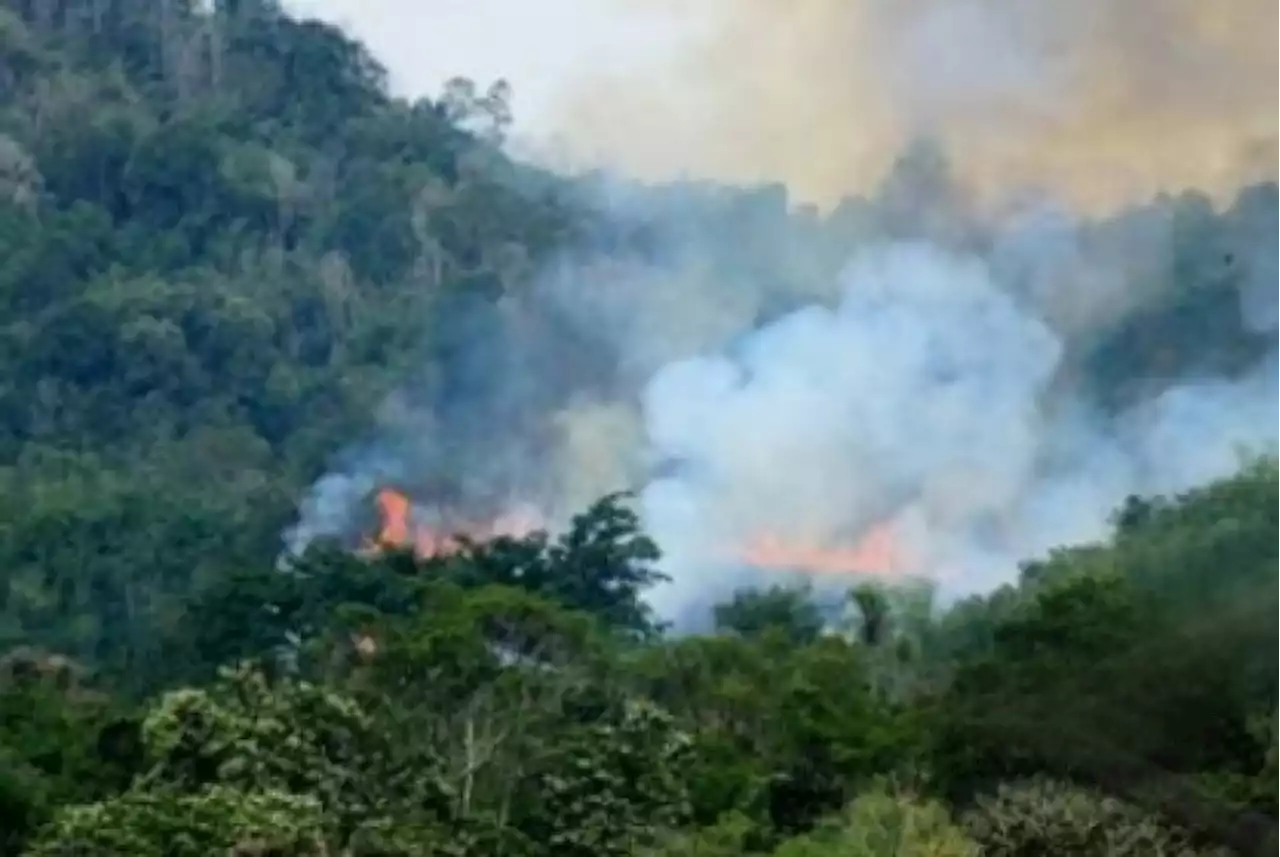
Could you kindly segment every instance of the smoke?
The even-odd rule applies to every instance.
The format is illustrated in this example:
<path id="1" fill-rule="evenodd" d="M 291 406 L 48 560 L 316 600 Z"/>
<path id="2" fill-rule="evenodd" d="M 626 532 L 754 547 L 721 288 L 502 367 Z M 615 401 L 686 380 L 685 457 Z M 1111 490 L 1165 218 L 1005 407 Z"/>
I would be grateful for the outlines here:
<path id="1" fill-rule="evenodd" d="M 1020 311 L 1009 296 L 995 287 L 980 261 L 950 256 L 926 244 L 904 244 L 865 252 L 844 273 L 845 295 L 836 310 L 814 307 L 797 311 L 751 334 L 730 353 L 685 360 L 664 368 L 645 389 L 644 408 L 648 438 L 661 456 L 679 462 L 678 473 L 648 485 L 642 497 L 647 521 L 675 567 L 692 570 L 715 562 L 722 544 L 739 544 L 761 531 L 780 531 L 807 544 L 837 546 L 855 541 L 872 526 L 889 519 L 914 548 L 942 555 L 917 556 L 923 567 L 944 571 L 956 558 L 945 541 L 958 539 L 969 545 L 983 523 L 1013 514 L 1034 470 L 1044 427 L 1035 399 L 1049 382 L 1060 359 L 1061 345 L 1042 322 Z"/>
<path id="2" fill-rule="evenodd" d="M 842 277 L 845 293 L 838 307 L 800 309 L 748 335 L 732 349 L 667 365 L 648 383 L 643 397 L 647 436 L 658 455 L 675 463 L 671 473 L 648 484 L 641 497 L 646 522 L 666 553 L 675 581 L 657 595 L 659 606 L 674 614 L 701 600 L 709 585 L 752 578 L 723 557 L 722 545 L 744 543 L 753 533 L 782 531 L 803 543 L 838 547 L 887 522 L 910 556 L 910 572 L 932 578 L 952 596 L 1006 581 L 1020 561 L 1058 545 L 1095 539 L 1105 533 L 1109 514 L 1126 495 L 1181 491 L 1235 470 L 1245 450 L 1269 449 L 1276 441 L 1277 375 L 1273 358 L 1238 380 L 1218 379 L 1181 383 L 1112 415 L 1052 389 L 1066 353 L 1065 341 L 1028 305 L 1020 305 L 983 260 L 920 243 L 898 243 L 859 252 Z"/>
<path id="3" fill-rule="evenodd" d="M 554 529 L 602 494 L 629 488 L 674 580 L 651 595 L 661 615 L 689 620 L 738 586 L 796 572 L 752 561 L 751 544 L 764 536 L 811 552 L 849 550 L 873 534 L 891 536 L 905 572 L 933 578 L 948 595 L 981 590 L 1013 577 L 1020 562 L 1056 546 L 1105 536 L 1109 516 L 1128 494 L 1179 491 L 1233 471 L 1246 451 L 1271 450 L 1277 442 L 1277 189 L 1273 182 L 1239 185 L 1258 171 L 1248 147 L 1275 139 L 1274 41 L 1275 8 L 1250 0 L 1208 6 L 1184 0 L 1048 2 L 821 0 L 792 6 L 758 0 L 721 0 L 683 65 L 642 80 L 589 83 L 571 114 L 585 135 L 615 133 L 602 150 L 625 168 L 784 181 L 803 197 L 838 203 L 825 213 L 793 204 L 783 184 L 736 187 L 687 182 L 647 186 L 600 175 L 575 183 L 594 231 L 500 300 L 445 290 L 423 329 L 432 354 L 304 499 L 285 546 L 293 553 L 321 536 L 355 540 L 367 533 L 368 492 L 390 483 L 441 515 L 473 519 L 531 507 Z M 608 100 L 607 122 L 594 126 L 588 107 Z"/>
<path id="4" fill-rule="evenodd" d="M 812 0 L 794 4 L 765 0 L 705 0 L 699 3 L 669 3 L 664 7 L 686 33 L 677 50 L 645 67 L 612 75 L 604 69 L 562 97 L 558 117 L 560 158 L 609 166 L 656 179 L 690 175 L 742 182 L 781 180 L 803 198 L 830 205 L 847 193 L 868 191 L 908 141 L 924 135 L 943 143 L 963 180 L 991 195 L 1037 185 L 1077 207 L 1098 211 L 1164 191 L 1192 187 L 1229 195 L 1241 182 L 1275 175 L 1277 111 L 1277 6 L 1267 0 L 1127 0 L 1027 0 Z M 636 0 L 615 0 L 615 6 L 636 7 Z"/>
<path id="5" fill-rule="evenodd" d="M 1128 494 L 1179 491 L 1234 471 L 1245 451 L 1273 448 L 1276 440 L 1276 186 L 1251 186 L 1226 209 L 1195 193 L 1157 200 L 1102 219 L 1083 219 L 1039 197 L 994 216 L 976 215 L 935 146 L 910 149 L 872 197 L 849 200 L 825 218 L 793 210 L 777 188 L 732 191 L 708 186 L 584 185 L 606 230 L 546 268 L 517 299 L 467 300 L 436 315 L 453 335 L 440 338 L 433 364 L 386 404 L 371 436 L 348 452 L 306 499 L 287 546 L 296 551 L 318 536 L 367 535 L 368 491 L 390 482 L 419 502 L 469 518 L 531 507 L 553 528 L 603 493 L 629 488 L 674 580 L 651 596 L 661 615 L 695 623 L 708 606 L 740 586 L 785 579 L 796 569 L 758 567 L 745 548 L 762 535 L 813 551 L 848 549 L 874 532 L 890 532 L 905 562 L 894 571 L 929 577 L 951 596 L 987 588 L 1014 576 L 1019 562 L 1056 546 L 1102 537 L 1110 514 Z"/>

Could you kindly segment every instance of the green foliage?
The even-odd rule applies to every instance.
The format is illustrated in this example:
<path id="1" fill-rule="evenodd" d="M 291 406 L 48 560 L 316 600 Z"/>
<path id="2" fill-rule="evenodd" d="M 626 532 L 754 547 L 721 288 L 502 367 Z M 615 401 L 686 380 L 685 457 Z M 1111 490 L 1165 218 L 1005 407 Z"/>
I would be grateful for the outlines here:
<path id="1" fill-rule="evenodd" d="M 426 812 L 428 819 L 447 815 L 450 795 L 429 758 L 416 758 L 391 744 L 389 735 L 356 702 L 328 689 L 292 679 L 269 684 L 260 673 L 244 669 L 228 673 L 211 690 L 181 690 L 166 694 L 143 722 L 143 737 L 152 766 L 141 781 L 149 787 L 193 791 L 214 783 L 241 790 L 273 790 L 318 799 L 328 825 L 343 841 L 369 821 L 402 812 L 406 821 Z"/>
<path id="2" fill-rule="evenodd" d="M 1275 572 L 1277 484 L 1273 459 L 1248 466 L 1240 475 L 1170 502 L 1154 503 L 1122 527 L 1113 544 L 1060 552 L 1043 564 L 1030 566 L 1023 586 L 1024 598 L 995 619 L 987 652 L 962 663 L 937 711 L 935 772 L 942 786 L 958 797 L 1001 780 L 1045 772 L 1142 794 L 1193 827 L 1232 827 L 1243 808 L 1234 799 L 1224 802 L 1207 795 L 1169 795 L 1171 775 L 1182 793 L 1209 771 L 1255 776 L 1266 752 L 1253 725 L 1258 713 L 1274 704 Z"/>
<path id="3" fill-rule="evenodd" d="M 992 857 L 1038 857 L 1045 855 L 1092 857 L 1192 857 L 1203 852 L 1195 848 L 1188 837 L 1122 801 L 1053 781 L 1033 780 L 1002 785 L 994 795 L 980 798 L 975 809 L 965 816 L 964 824 L 986 854 Z"/>
<path id="4" fill-rule="evenodd" d="M 518 822 L 545 846 L 547 854 L 601 857 L 628 855 L 656 841 L 664 831 L 677 827 L 686 815 L 687 798 L 680 764 L 688 749 L 688 738 L 675 729 L 672 717 L 647 702 L 627 702 L 617 715 L 597 722 L 567 737 L 536 777 L 536 794 L 530 816 Z"/>
<path id="5" fill-rule="evenodd" d="M 94 799 L 124 787 L 141 762 L 136 723 L 103 696 L 80 688 L 77 666 L 59 657 L 21 648 L 0 659 L 0 853 L 8 853 L 63 804 Z"/>
<path id="6" fill-rule="evenodd" d="M 714 617 L 717 630 L 734 632 L 746 636 L 758 635 L 770 630 L 780 630 L 798 644 L 814 642 L 824 629 L 826 621 L 808 588 L 787 588 L 775 586 L 765 590 L 744 590 L 736 592 L 730 601 L 714 606 Z"/>
<path id="7" fill-rule="evenodd" d="M 646 857 L 743 857 L 743 855 L 761 853 L 750 846 L 753 838 L 758 838 L 758 828 L 749 818 L 740 813 L 730 813 L 713 825 L 669 836 L 657 846 L 641 853 Z"/>
<path id="8" fill-rule="evenodd" d="M 257 855 L 276 854 L 285 857 L 324 857 L 323 809 L 316 799 L 267 790 L 250 793 L 217 785 L 192 793 L 165 791 L 132 791 L 107 802 L 67 808 L 25 852 L 32 857 L 77 857 L 89 854 L 127 854 L 142 857 L 206 857 L 211 854 Z"/>
<path id="9" fill-rule="evenodd" d="M 652 853 L 655 857 L 743 857 L 750 855 L 777 857 L 938 857 L 979 857 L 979 847 L 951 818 L 945 807 L 935 802 L 892 791 L 875 789 L 861 795 L 839 813 L 821 821 L 809 832 L 785 840 L 773 848 L 759 845 L 759 830 L 744 816 L 732 813 L 716 824 L 667 842 Z"/>
<path id="10" fill-rule="evenodd" d="M 828 821 L 809 834 L 786 841 L 773 852 L 773 857 L 978 857 L 980 848 L 953 824 L 946 809 L 937 803 L 915 800 L 907 796 L 881 792 L 872 792 L 858 797 L 842 816 Z"/>
<path id="11" fill-rule="evenodd" d="M 787 633 L 774 631 L 759 637 L 688 638 L 654 647 L 640 654 L 636 669 L 643 691 L 669 708 L 694 738 L 684 770 L 690 784 L 693 816 L 705 825 L 734 810 L 746 812 L 757 822 L 784 831 L 800 830 L 845 804 L 858 782 L 895 766 L 907 767 L 917 738 L 911 718 L 901 717 L 870 685 L 866 651 L 841 637 L 825 637 L 803 646 L 793 644 Z"/>
<path id="12" fill-rule="evenodd" d="M 687 254 L 752 295 L 776 280 L 813 295 L 833 279 L 851 242 L 938 231 L 905 201 L 923 188 L 943 211 L 955 201 L 939 151 L 920 145 L 905 156 L 881 201 L 848 200 L 828 218 L 791 215 L 783 188 L 643 191 L 635 218 L 595 218 L 588 201 L 599 189 L 511 161 L 499 146 L 511 122 L 509 86 L 453 79 L 437 101 L 392 99 L 377 61 L 335 27 L 288 16 L 274 1 L 0 0 L 0 440 L 0 854 L 458 857 L 584 855 L 971 855 L 941 802 L 970 807 L 971 835 L 990 854 L 1178 853 L 1203 840 L 1249 854 L 1275 833 L 1277 461 L 1247 461 L 1239 474 L 1179 497 L 1132 498 L 1117 512 L 1113 537 L 1029 561 L 1019 582 L 942 609 L 927 586 L 857 585 L 833 621 L 806 590 L 742 591 L 717 610 L 714 634 L 665 636 L 647 603 L 660 554 L 621 495 L 601 498 L 560 534 L 498 539 L 427 561 L 399 551 L 356 557 L 348 544 L 318 544 L 287 568 L 277 567 L 281 532 L 335 450 L 364 433 L 408 366 L 424 377 L 410 397 L 437 422 L 425 477 L 441 497 L 490 480 L 493 465 L 459 439 L 492 431 L 531 439 L 521 454 L 540 455 L 541 414 L 566 403 L 566 390 L 472 402 L 477 379 L 534 358 L 604 390 L 617 380 L 591 344 L 561 342 L 561 318 L 532 298 L 551 261 L 602 245 L 624 258 Z M 1103 244 L 1157 224 L 1173 230 L 1170 262 L 1131 285 L 1153 298 L 1096 337 L 1064 340 L 1064 375 L 1104 409 L 1189 372 L 1242 372 L 1272 340 L 1240 325 L 1239 299 L 1257 272 L 1243 255 L 1258 230 L 1274 235 L 1276 185 L 1257 184 L 1222 211 L 1191 193 L 1088 225 L 1081 240 Z M 515 346 L 529 333 L 555 345 L 530 357 Z M 874 789 L 889 774 L 921 798 Z M 1007 784 L 1039 775 L 1085 785 Z M 789 253 L 772 255 L 764 238 L 785 234 Z"/>
<path id="13" fill-rule="evenodd" d="M 651 565 L 661 556 L 655 543 L 641 531 L 637 514 L 623 502 L 626 495 L 616 494 L 601 498 L 583 512 L 574 516 L 567 531 L 549 543 L 539 534 L 523 539 L 504 538 L 471 547 L 463 563 L 452 568 L 446 562 L 442 571 L 467 586 L 498 585 L 528 589 L 570 608 L 594 614 L 611 627 L 642 634 L 653 630 L 651 610 L 642 597 L 645 590 L 666 578 Z"/>
<path id="14" fill-rule="evenodd" d="M 232 571 L 269 565 L 299 492 L 343 441 L 359 432 L 403 364 L 441 345 L 421 338 L 422 322 L 482 280 L 497 284 L 496 298 L 527 280 L 532 263 L 556 251 L 575 214 L 553 194 L 526 195 L 547 181 L 457 126 L 482 114 L 499 131 L 509 119 L 504 88 L 439 105 L 396 102 L 386 95 L 384 73 L 362 47 L 331 26 L 286 17 L 274 4 L 246 0 L 205 10 L 175 0 L 159 15 L 147 4 L 70 2 L 60 4 L 4 3 L 0 61 L 0 353 L 11 370 L 0 389 L 0 559 L 9 577 L 0 617 L 0 640 L 32 642 L 92 662 L 141 691 L 208 671 L 188 652 L 172 657 L 185 600 Z"/>
<path id="15" fill-rule="evenodd" d="M 415 832 L 418 845 L 375 853 L 414 854 L 443 838 L 441 821 L 448 818 L 451 796 L 429 760 L 390 743 L 390 734 L 354 702 L 329 689 L 291 680 L 270 684 L 260 673 L 244 668 L 227 672 L 209 690 L 183 689 L 164 694 L 141 725 L 148 766 L 131 787 L 118 796 L 93 804 L 65 808 L 36 840 L 34 854 L 74 854 L 93 847 L 112 853 L 167 854 L 173 842 L 195 855 L 223 848 L 283 848 L 287 854 L 324 854 L 330 845 L 367 848 L 374 842 L 389 843 L 387 830 L 398 827 Z"/>

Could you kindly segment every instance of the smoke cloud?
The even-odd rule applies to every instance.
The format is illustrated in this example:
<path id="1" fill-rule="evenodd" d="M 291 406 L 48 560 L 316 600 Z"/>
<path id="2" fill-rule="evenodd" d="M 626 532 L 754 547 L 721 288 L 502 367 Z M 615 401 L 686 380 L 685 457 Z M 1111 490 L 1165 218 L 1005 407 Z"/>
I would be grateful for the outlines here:
<path id="1" fill-rule="evenodd" d="M 657 453 L 677 463 L 673 473 L 650 483 L 641 495 L 645 519 L 668 555 L 675 581 L 658 596 L 660 605 L 677 614 L 699 598 L 711 580 L 750 579 L 723 558 L 722 545 L 744 543 L 755 533 L 780 531 L 801 542 L 834 548 L 851 543 L 886 522 L 905 548 L 909 573 L 931 578 L 952 597 L 1007 581 L 1021 561 L 1055 546 L 1096 539 L 1106 531 L 1108 515 L 1126 495 L 1180 491 L 1233 471 L 1246 451 L 1273 448 L 1279 379 L 1271 358 L 1240 379 L 1182 382 L 1109 416 L 1077 397 L 1054 392 L 1053 383 L 1063 369 L 1067 342 L 1030 307 L 1018 303 L 981 259 L 954 255 L 929 244 L 905 243 L 863 250 L 843 274 L 845 294 L 838 307 L 801 309 L 750 334 L 730 351 L 680 361 L 662 369 L 647 386 L 643 397 L 647 436 Z"/>
<path id="2" fill-rule="evenodd" d="M 1061 355 L 1061 344 L 1040 320 L 1019 310 L 1010 296 L 995 287 L 981 261 L 950 256 L 926 244 L 901 244 L 860 254 L 844 275 L 845 295 L 834 311 L 814 306 L 789 314 L 745 338 L 731 354 L 692 358 L 666 367 L 646 386 L 644 408 L 648 437 L 659 454 L 679 462 L 679 473 L 649 484 L 642 497 L 647 519 L 675 565 L 692 569 L 714 562 L 722 545 L 743 543 L 761 531 L 780 531 L 807 544 L 834 546 L 853 542 L 873 526 L 889 519 L 913 549 L 929 551 L 913 560 L 940 573 L 958 559 L 948 540 L 972 545 L 983 524 L 1015 528 L 1018 505 L 1036 467 L 1045 428 L 1036 400 L 1052 377 Z"/>
<path id="3" fill-rule="evenodd" d="M 672 1 L 662 6 L 685 32 L 680 48 L 640 70 L 595 75 L 561 98 L 559 115 L 561 157 L 656 178 L 690 175 L 736 181 L 784 180 L 797 195 L 825 205 L 872 187 L 907 142 L 924 135 L 942 142 L 963 179 L 989 196 L 1036 185 L 1079 208 L 1097 211 L 1186 186 L 1229 195 L 1243 181 L 1275 176 L 1277 112 L 1277 6 L 1267 0 L 1127 0 L 1027 0 L 812 0 L 786 4 L 769 0 Z M 615 6 L 635 7 L 635 0 L 615 0 Z"/>
<path id="4" fill-rule="evenodd" d="M 825 219 L 793 211 L 777 189 L 731 191 L 701 186 L 588 188 L 601 217 L 621 232 L 645 226 L 643 249 L 622 250 L 614 240 L 575 249 L 542 273 L 518 300 L 459 304 L 439 363 L 386 404 L 372 437 L 349 451 L 303 503 L 291 550 L 317 537 L 368 534 L 368 491 L 389 483 L 407 490 L 430 513 L 455 511 L 465 519 L 532 508 L 553 528 L 602 494 L 629 488 L 674 580 L 652 595 L 660 614 L 692 623 L 731 590 L 796 572 L 752 563 L 748 547 L 762 535 L 811 550 L 847 550 L 875 532 L 890 532 L 902 561 L 891 572 L 929 577 L 949 596 L 988 588 L 1016 575 L 1018 564 L 1051 548 L 1104 536 L 1109 516 L 1128 494 L 1181 491 L 1236 469 L 1244 452 L 1273 449 L 1277 439 L 1276 300 L 1276 186 L 1254 185 L 1223 209 L 1196 192 L 1159 200 L 1103 219 L 1082 219 L 1040 199 L 992 218 L 975 215 L 936 147 L 909 150 L 873 197 L 849 200 Z M 836 574 L 817 581 L 845 587 L 855 578 Z"/>
<path id="5" fill-rule="evenodd" d="M 596 232 L 500 301 L 450 296 L 423 326 L 434 357 L 376 416 L 372 433 L 341 454 L 304 500 L 285 546 L 295 552 L 320 536 L 354 540 L 369 532 L 369 492 L 390 483 L 444 521 L 533 509 L 553 529 L 603 494 L 629 488 L 674 580 L 651 596 L 661 615 L 691 622 L 737 587 L 797 571 L 762 563 L 750 547 L 764 536 L 811 551 L 852 549 L 874 535 L 893 539 L 896 573 L 922 574 L 957 596 L 1012 579 L 1020 562 L 1056 546 L 1105 536 L 1109 515 L 1130 493 L 1176 492 L 1232 472 L 1245 452 L 1275 449 L 1279 408 L 1277 364 L 1277 185 L 1240 183 L 1258 168 L 1245 150 L 1276 132 L 1274 7 L 1257 2 L 947 2 L 726 0 L 698 7 L 713 12 L 683 65 L 646 80 L 592 83 L 574 110 L 610 98 L 609 123 L 574 127 L 620 132 L 604 151 L 625 167 L 739 178 L 781 177 L 804 198 L 840 201 L 824 213 L 794 203 L 783 184 L 739 187 L 683 182 L 647 186 L 609 176 L 578 180 L 582 205 L 594 212 Z"/>

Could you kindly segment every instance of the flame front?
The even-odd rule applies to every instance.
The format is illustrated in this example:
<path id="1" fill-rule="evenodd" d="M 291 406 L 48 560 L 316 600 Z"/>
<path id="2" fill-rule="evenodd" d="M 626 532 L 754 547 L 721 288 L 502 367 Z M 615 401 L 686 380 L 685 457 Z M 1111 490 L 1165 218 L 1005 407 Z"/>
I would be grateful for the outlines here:
<path id="1" fill-rule="evenodd" d="M 902 572 L 905 566 L 903 554 L 890 526 L 883 524 L 872 528 L 860 542 L 852 546 L 831 547 L 786 540 L 774 534 L 764 533 L 724 552 L 735 560 L 762 569 L 788 570 L 808 574 L 839 575 L 894 575 Z M 381 522 L 378 534 L 366 547 L 366 552 L 373 553 L 390 548 L 411 548 L 419 558 L 427 558 L 451 555 L 461 548 L 458 535 L 476 541 L 483 541 L 501 536 L 522 537 L 543 526 L 534 514 L 512 512 L 485 523 L 461 523 L 447 531 L 413 521 L 413 505 L 407 494 L 385 487 L 375 496 Z"/>
<path id="2" fill-rule="evenodd" d="M 410 541 L 409 515 L 411 503 L 405 495 L 391 489 L 382 489 L 377 495 L 376 502 L 381 515 L 381 528 L 376 539 L 377 544 L 386 547 L 406 547 Z"/>
<path id="3" fill-rule="evenodd" d="M 415 554 L 422 559 L 451 555 L 461 549 L 459 535 L 478 542 L 503 536 L 520 537 L 538 529 L 539 523 L 533 516 L 516 513 L 507 514 L 485 524 L 461 523 L 447 531 L 412 521 L 413 505 L 408 496 L 394 489 L 384 488 L 378 492 L 375 500 L 381 519 L 380 529 L 376 537 L 366 547 L 366 552 L 375 553 L 390 548 L 412 548 Z"/>
<path id="4" fill-rule="evenodd" d="M 887 524 L 881 524 L 873 527 L 863 539 L 852 546 L 840 547 L 825 547 L 820 545 L 786 541 L 773 534 L 763 534 L 748 541 L 736 555 L 743 561 L 759 568 L 786 569 L 811 574 L 845 574 L 892 575 L 900 573 L 904 566 L 903 555 L 892 530 Z"/>

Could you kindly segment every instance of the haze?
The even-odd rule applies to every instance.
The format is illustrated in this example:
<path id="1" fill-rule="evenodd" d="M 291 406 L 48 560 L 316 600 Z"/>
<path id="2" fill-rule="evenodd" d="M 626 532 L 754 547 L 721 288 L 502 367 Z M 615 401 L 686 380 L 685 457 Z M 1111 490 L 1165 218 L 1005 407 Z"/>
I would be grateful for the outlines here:
<path id="1" fill-rule="evenodd" d="M 515 86 L 520 148 L 560 167 L 609 166 L 639 177 L 693 176 L 743 182 L 784 181 L 801 198 L 825 204 L 874 186 L 907 141 L 926 134 L 944 143 L 959 173 L 983 193 L 1000 196 L 1034 187 L 1093 211 L 1192 186 L 1226 195 L 1242 182 L 1276 175 L 1277 5 L 1267 0 L 1155 0 L 997 3 L 992 0 L 815 0 L 795 5 L 769 0 L 701 0 L 697 2 L 614 0 L 438 0 L 411 4 L 389 0 L 294 0 L 293 9 L 338 22 L 367 42 L 393 73 L 393 85 L 404 94 L 431 95 L 450 75 L 463 74 L 484 83 L 503 75 Z"/>
<path id="2" fill-rule="evenodd" d="M 671 61 L 673 52 L 686 42 L 691 32 L 689 16 L 676 17 L 656 9 L 631 9 L 593 0 L 544 0 L 536 4 L 512 0 L 422 0 L 413 4 L 400 0 L 291 0 L 284 5 L 299 15 L 317 17 L 340 26 L 366 44 L 389 70 L 393 91 L 406 97 L 435 96 L 449 77 L 464 75 L 484 85 L 502 77 L 514 85 L 519 137 L 546 154 L 561 132 L 563 104 L 606 67 L 617 73 L 636 74 Z"/>

